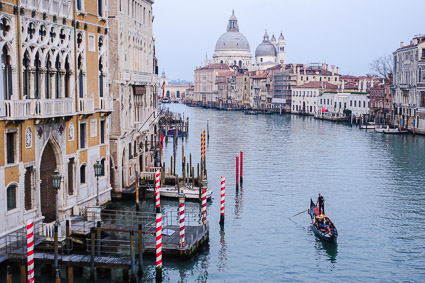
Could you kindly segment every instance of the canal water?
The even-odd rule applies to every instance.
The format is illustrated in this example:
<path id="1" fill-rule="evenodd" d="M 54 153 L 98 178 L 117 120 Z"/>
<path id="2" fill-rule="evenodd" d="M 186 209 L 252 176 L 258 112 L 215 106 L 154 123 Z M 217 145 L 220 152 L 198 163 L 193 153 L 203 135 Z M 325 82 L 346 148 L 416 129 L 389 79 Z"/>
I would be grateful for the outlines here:
<path id="1" fill-rule="evenodd" d="M 230 112 L 188 107 L 178 104 L 167 104 L 171 111 L 179 112 L 190 118 L 190 134 L 184 141 L 186 156 L 191 152 L 195 165 L 200 159 L 200 133 L 209 126 L 209 138 L 206 149 L 207 157 L 208 181 L 213 190 L 213 200 L 208 207 L 208 219 L 210 226 L 210 247 L 190 260 L 182 261 L 166 258 L 163 264 L 164 282 L 310 282 L 318 280 L 324 282 L 358 282 L 425 281 L 425 187 L 425 165 L 423 161 L 425 154 L 425 138 L 421 136 L 400 136 L 383 135 L 349 126 L 302 116 L 288 115 L 247 116 L 240 112 Z M 339 232 L 338 245 L 326 243 L 315 237 L 309 226 L 310 220 L 307 212 L 289 219 L 293 215 L 308 208 L 311 198 L 316 201 L 318 193 L 322 193 L 326 200 L 325 211 L 334 222 Z M 244 184 L 238 193 L 235 189 L 235 158 L 242 148 L 244 152 Z M 220 189 L 220 176 L 226 176 L 226 217 L 223 229 L 219 225 Z M 144 281 L 155 282 L 154 259 L 146 259 Z M 171 138 L 165 146 L 163 159 L 168 167 L 173 150 Z M 161 200 L 162 210 L 177 210 L 177 202 Z M 199 211 L 199 203 L 187 203 L 187 210 Z M 181 166 L 181 139 L 178 140 L 177 164 Z M 153 202 L 143 202 L 143 209 L 153 211 Z M 128 209 L 134 209 L 134 204 L 122 203 L 118 205 Z M 81 278 L 76 282 L 90 282 Z"/>

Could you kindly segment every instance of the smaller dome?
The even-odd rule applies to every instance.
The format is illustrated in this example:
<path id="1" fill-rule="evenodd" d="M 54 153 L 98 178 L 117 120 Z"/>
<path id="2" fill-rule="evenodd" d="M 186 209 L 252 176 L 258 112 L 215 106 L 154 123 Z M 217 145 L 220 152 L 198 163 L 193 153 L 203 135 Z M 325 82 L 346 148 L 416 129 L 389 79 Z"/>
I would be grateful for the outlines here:
<path id="1" fill-rule="evenodd" d="M 234 13 L 234 9 L 232 12 L 231 18 L 230 16 L 229 21 L 237 21 L 237 18 Z"/>
<path id="2" fill-rule="evenodd" d="M 266 56 L 277 56 L 277 52 L 275 46 L 269 41 L 269 37 L 266 30 L 263 41 L 257 48 L 255 52 L 255 56 L 257 57 Z"/>

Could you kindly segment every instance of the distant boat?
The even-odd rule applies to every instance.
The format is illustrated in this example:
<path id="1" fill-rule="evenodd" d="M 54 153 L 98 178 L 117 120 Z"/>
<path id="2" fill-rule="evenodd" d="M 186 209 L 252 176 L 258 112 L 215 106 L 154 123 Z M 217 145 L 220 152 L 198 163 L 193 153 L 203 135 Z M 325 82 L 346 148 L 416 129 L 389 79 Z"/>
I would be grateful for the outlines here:
<path id="1" fill-rule="evenodd" d="M 375 132 L 379 133 L 388 134 L 408 134 L 408 130 L 401 130 L 401 132 L 399 128 L 392 128 L 386 127 L 388 128 L 375 128 Z"/>
<path id="2" fill-rule="evenodd" d="M 338 233 L 336 228 L 332 221 L 331 221 L 327 215 L 323 214 L 319 214 L 319 208 L 315 205 L 313 201 L 311 200 L 310 206 L 310 210 L 308 212 L 311 218 L 312 223 L 311 227 L 314 233 L 320 238 L 326 241 L 336 243 L 337 241 Z M 325 228 L 320 224 L 323 223 L 326 222 L 327 224 Z"/>
<path id="3" fill-rule="evenodd" d="M 376 127 L 374 122 L 369 122 L 365 125 L 361 125 L 360 128 L 361 129 L 375 129 Z"/>
<path id="4" fill-rule="evenodd" d="M 162 98 L 161 102 L 164 103 L 170 103 L 170 99 L 167 97 L 163 97 L 165 98 Z"/>
<path id="5" fill-rule="evenodd" d="M 258 115 L 258 111 L 254 110 L 245 110 L 244 113 L 246 115 Z"/>

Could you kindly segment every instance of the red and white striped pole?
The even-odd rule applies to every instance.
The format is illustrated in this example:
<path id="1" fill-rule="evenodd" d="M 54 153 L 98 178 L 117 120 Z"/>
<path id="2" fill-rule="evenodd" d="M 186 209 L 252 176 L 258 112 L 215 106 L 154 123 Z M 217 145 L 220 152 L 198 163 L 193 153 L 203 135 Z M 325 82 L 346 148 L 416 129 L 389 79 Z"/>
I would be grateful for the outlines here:
<path id="1" fill-rule="evenodd" d="M 240 183 L 242 187 L 243 181 L 243 149 L 241 149 L 240 154 Z"/>
<path id="2" fill-rule="evenodd" d="M 202 201 L 202 225 L 205 226 L 207 225 L 206 217 L 207 213 L 207 201 L 206 197 L 207 185 L 206 180 L 203 180 L 202 185 L 202 193 L 201 197 Z"/>
<path id="3" fill-rule="evenodd" d="M 162 217 L 159 206 L 156 209 L 156 279 L 159 281 L 163 280 L 162 279 Z"/>
<path id="4" fill-rule="evenodd" d="M 180 246 L 182 249 L 185 245 L 185 194 L 182 192 L 180 192 L 179 197 L 179 211 L 180 217 L 179 215 L 180 227 Z"/>
<path id="5" fill-rule="evenodd" d="M 239 155 L 236 155 L 236 190 L 240 189 L 239 188 Z"/>
<path id="6" fill-rule="evenodd" d="M 34 224 L 32 220 L 28 220 L 27 223 L 27 262 L 28 268 L 27 272 L 28 276 L 28 283 L 34 282 Z"/>
<path id="7" fill-rule="evenodd" d="M 156 201 L 156 207 L 159 208 L 160 208 L 160 170 L 157 169 L 156 172 L 155 176 L 156 178 L 156 186 L 155 190 L 156 198 L 155 197 Z"/>
<path id="8" fill-rule="evenodd" d="M 222 225 L 224 224 L 225 214 L 225 177 L 222 176 L 221 179 L 221 200 L 220 217 L 220 224 Z"/>

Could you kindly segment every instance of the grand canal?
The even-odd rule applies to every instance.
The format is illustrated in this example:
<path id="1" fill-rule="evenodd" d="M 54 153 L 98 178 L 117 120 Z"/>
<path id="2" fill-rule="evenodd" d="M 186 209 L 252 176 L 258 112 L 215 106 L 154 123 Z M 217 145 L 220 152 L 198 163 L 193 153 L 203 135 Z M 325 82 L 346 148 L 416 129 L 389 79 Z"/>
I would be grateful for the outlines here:
<path id="1" fill-rule="evenodd" d="M 190 134 L 184 141 L 186 154 L 192 152 L 194 162 L 200 162 L 200 133 L 209 124 L 209 140 L 207 144 L 207 155 L 208 181 L 214 192 L 212 202 L 208 207 L 208 220 L 210 224 L 210 248 L 191 260 L 183 261 L 164 258 L 164 281 L 175 282 L 311 282 L 317 280 L 322 282 L 425 281 L 425 212 L 425 165 L 423 161 L 425 154 L 425 138 L 421 136 L 387 136 L 345 125 L 306 117 L 289 115 L 249 116 L 239 112 L 229 112 L 187 107 L 183 105 L 167 104 L 171 111 L 183 113 L 190 118 Z M 287 218 L 307 208 L 311 199 L 316 200 L 319 191 L 326 199 L 326 212 L 335 223 L 339 231 L 338 245 L 327 244 L 317 239 L 309 228 L 309 216 L 305 213 L 291 219 Z M 235 189 L 235 157 L 242 147 L 244 151 L 244 187 L 237 193 Z M 219 214 L 220 176 L 226 176 L 226 220 L 222 230 L 219 224 Z M 145 276 L 143 281 L 155 281 L 154 260 L 149 258 L 145 263 Z M 173 151 L 171 140 L 165 145 L 164 159 L 168 164 Z M 177 203 L 170 201 L 162 201 L 163 209 L 176 209 Z M 187 203 L 188 210 L 199 210 L 199 203 Z M 177 157 L 181 160 L 181 140 L 178 141 Z M 144 202 L 145 209 L 153 209 L 153 204 Z"/>

